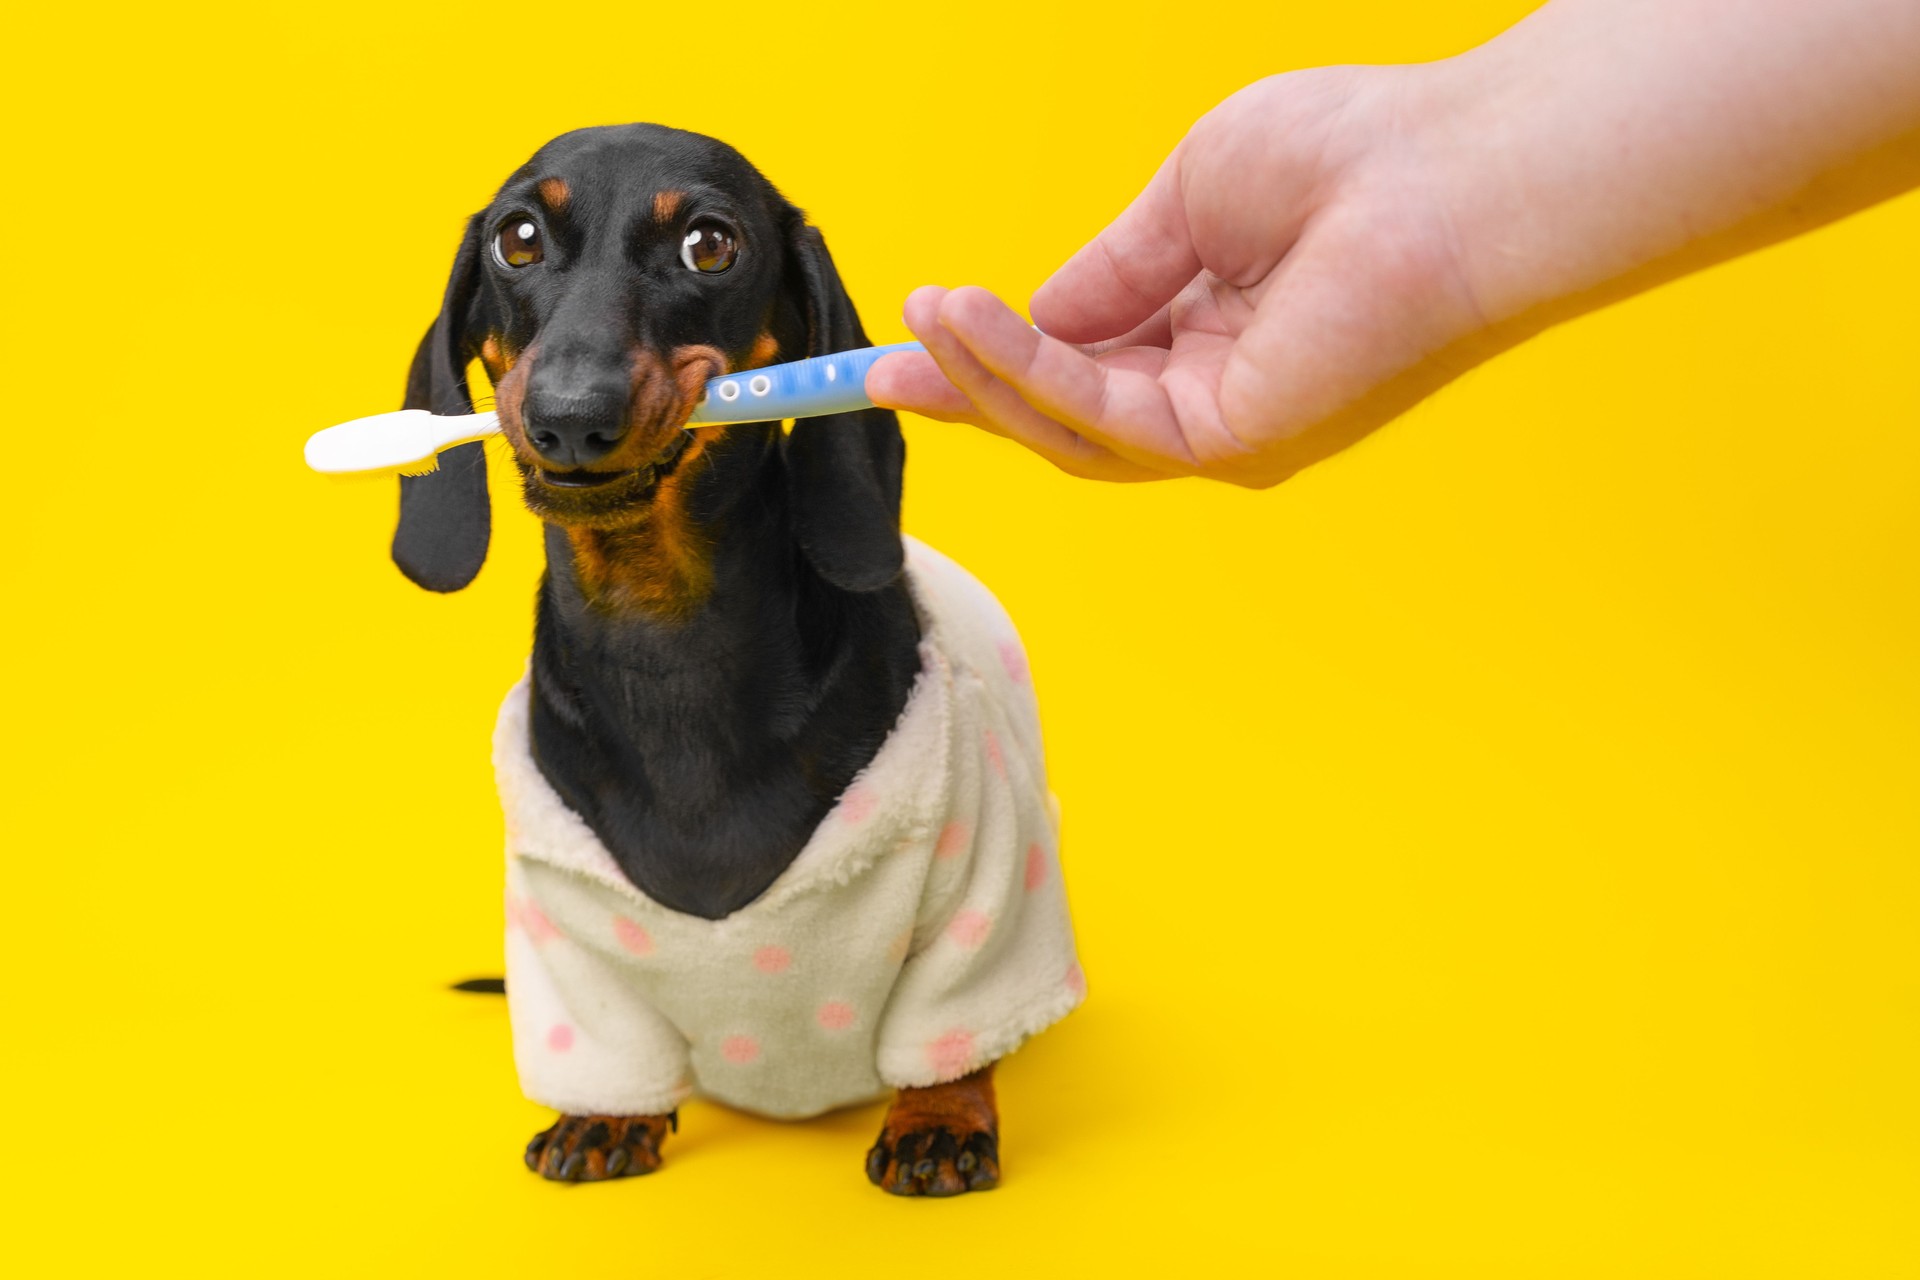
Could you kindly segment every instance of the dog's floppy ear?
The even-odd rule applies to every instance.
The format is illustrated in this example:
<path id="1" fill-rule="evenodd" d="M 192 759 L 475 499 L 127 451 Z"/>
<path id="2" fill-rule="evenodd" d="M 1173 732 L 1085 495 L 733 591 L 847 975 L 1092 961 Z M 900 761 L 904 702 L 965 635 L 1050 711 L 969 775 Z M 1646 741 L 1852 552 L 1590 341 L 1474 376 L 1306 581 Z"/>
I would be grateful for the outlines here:
<path id="1" fill-rule="evenodd" d="M 400 479 L 400 514 L 392 545 L 392 558 L 404 575 L 420 586 L 436 592 L 451 592 L 467 586 L 479 572 L 488 551 L 491 518 L 483 443 L 473 441 L 441 453 L 435 473 Z M 404 407 L 452 416 L 475 412 L 464 375 L 473 350 L 471 319 L 480 275 L 483 230 L 479 214 L 470 219 L 445 290 L 441 310 L 418 347 L 408 375 Z"/>
<path id="2" fill-rule="evenodd" d="M 904 558 L 899 526 L 905 446 L 896 415 L 890 410 L 872 409 L 796 421 L 785 442 L 785 461 L 796 536 L 807 559 L 826 580 L 847 591 L 866 592 L 885 588 L 901 574 Z M 798 292 L 808 322 L 808 357 L 870 345 L 820 233 L 792 209 L 788 228 L 790 287 Z"/>

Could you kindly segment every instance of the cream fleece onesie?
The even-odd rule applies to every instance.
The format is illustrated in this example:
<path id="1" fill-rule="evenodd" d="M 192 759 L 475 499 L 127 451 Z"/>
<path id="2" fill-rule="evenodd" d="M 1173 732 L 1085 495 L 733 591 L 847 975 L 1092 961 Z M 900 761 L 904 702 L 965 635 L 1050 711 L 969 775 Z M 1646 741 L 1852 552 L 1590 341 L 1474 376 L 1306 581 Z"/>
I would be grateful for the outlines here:
<path id="1" fill-rule="evenodd" d="M 1046 782 L 1038 720 L 1023 649 L 1007 615 L 990 593 L 955 562 L 907 538 L 907 576 L 923 629 L 920 672 L 894 730 L 797 856 L 758 899 L 717 921 L 664 908 L 633 887 L 592 831 L 554 792 L 531 759 L 525 679 L 507 695 L 495 730 L 495 765 L 508 828 L 507 977 L 516 1064 L 526 1096 L 570 1114 L 662 1114 L 693 1093 L 772 1117 L 799 1118 L 877 1097 L 890 1086 L 923 1086 L 957 1078 L 999 1058 L 1073 1009 L 1085 997 L 1059 869 L 1056 814 Z"/>

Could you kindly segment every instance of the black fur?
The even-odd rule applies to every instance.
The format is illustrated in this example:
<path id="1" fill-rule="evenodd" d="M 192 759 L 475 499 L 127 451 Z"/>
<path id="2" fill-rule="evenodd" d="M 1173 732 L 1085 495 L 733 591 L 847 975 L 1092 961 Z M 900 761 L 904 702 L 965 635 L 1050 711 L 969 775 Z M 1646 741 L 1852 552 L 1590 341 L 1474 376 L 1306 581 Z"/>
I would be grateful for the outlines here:
<path id="1" fill-rule="evenodd" d="M 871 410 L 798 423 L 788 435 L 775 423 L 731 427 L 693 463 L 687 511 L 710 545 L 712 588 L 684 618 L 605 609 L 582 584 L 564 528 L 549 522 L 533 649 L 532 749 L 544 776 L 600 837 L 635 886 L 669 908 L 717 919 L 752 901 L 781 873 L 894 725 L 918 668 L 918 626 L 904 581 L 898 523 L 904 447 L 893 413 Z M 862 346 L 868 342 L 820 236 L 737 152 L 711 139 L 652 125 L 571 132 L 542 148 L 468 226 L 440 314 L 415 360 L 406 403 L 466 412 L 462 370 L 487 333 L 519 352 L 565 331 L 571 360 L 614 362 L 699 342 L 742 359 L 763 332 L 775 335 L 781 360 Z M 404 482 L 393 558 L 412 579 L 431 590 L 457 590 L 477 574 L 487 542 L 484 464 L 475 445 L 443 457 L 440 473 Z M 680 224 L 703 212 L 724 218 L 739 232 L 740 258 L 725 274 L 702 278 L 679 264 L 676 235 L 655 235 L 653 199 L 659 191 L 685 192 Z M 495 263 L 488 244 L 503 219 L 538 209 L 533 189 L 547 177 L 563 178 L 573 195 L 565 218 L 544 219 L 548 260 L 514 271 Z"/>
<path id="2" fill-rule="evenodd" d="M 401 478 L 400 516 L 392 546 L 393 560 L 412 581 L 432 591 L 449 592 L 465 587 L 478 574 L 486 555 L 492 527 L 482 444 L 461 445 L 440 455 L 437 471 L 426 476 Z M 403 407 L 448 415 L 470 414 L 474 409 L 465 380 L 482 255 L 483 222 L 478 215 L 469 222 L 443 297 L 442 309 L 420 344 L 409 372 Z"/>

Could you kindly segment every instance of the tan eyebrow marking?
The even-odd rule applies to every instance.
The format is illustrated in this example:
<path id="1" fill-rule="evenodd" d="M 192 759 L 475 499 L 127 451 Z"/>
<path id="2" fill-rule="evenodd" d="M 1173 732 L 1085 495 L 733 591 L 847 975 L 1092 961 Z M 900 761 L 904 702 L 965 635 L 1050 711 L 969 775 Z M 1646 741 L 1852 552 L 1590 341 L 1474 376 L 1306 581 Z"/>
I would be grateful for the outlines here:
<path id="1" fill-rule="evenodd" d="M 551 177 L 538 182 L 537 190 L 540 197 L 550 211 L 556 213 L 564 212 L 572 198 L 570 188 L 563 178 Z"/>
<path id="2" fill-rule="evenodd" d="M 652 210 L 655 222 L 664 224 L 671 221 L 678 212 L 685 195 L 683 191 L 660 191 L 653 197 Z"/>

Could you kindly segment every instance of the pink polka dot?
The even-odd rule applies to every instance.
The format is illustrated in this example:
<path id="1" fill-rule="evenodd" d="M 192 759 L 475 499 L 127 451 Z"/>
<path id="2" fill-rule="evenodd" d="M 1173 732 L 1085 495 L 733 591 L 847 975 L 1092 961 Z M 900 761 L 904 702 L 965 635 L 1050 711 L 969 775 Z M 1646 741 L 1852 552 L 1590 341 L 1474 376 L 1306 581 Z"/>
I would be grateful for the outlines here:
<path id="1" fill-rule="evenodd" d="M 1087 988 L 1086 980 L 1080 965 L 1075 961 L 1069 965 L 1064 978 L 1064 985 L 1077 996 L 1084 996 Z"/>
<path id="2" fill-rule="evenodd" d="M 651 954 L 654 949 L 654 943 L 648 931 L 634 920 L 621 916 L 616 916 L 613 921 L 613 927 L 617 942 L 625 950 L 634 955 L 643 956 Z"/>
<path id="3" fill-rule="evenodd" d="M 549 1029 L 546 1036 L 547 1047 L 553 1052 L 562 1053 L 569 1051 L 573 1045 L 575 1037 L 574 1029 L 566 1023 L 555 1023 Z"/>
<path id="4" fill-rule="evenodd" d="M 788 969 L 792 962 L 791 954 L 786 948 L 774 945 L 760 947 L 754 954 L 753 963 L 759 971 L 769 974 L 779 974 Z"/>
<path id="5" fill-rule="evenodd" d="M 1026 656 L 1020 643 L 1014 639 L 1006 639 L 998 642 L 999 655 L 1010 679 L 1017 684 L 1024 684 L 1028 682 L 1030 673 Z"/>
<path id="6" fill-rule="evenodd" d="M 989 761 L 995 773 L 1003 779 L 1007 778 L 1007 769 L 1001 745 L 997 736 L 990 728 L 983 733 L 983 744 Z"/>
<path id="7" fill-rule="evenodd" d="M 846 791 L 839 802 L 838 812 L 842 821 L 852 824 L 860 823 L 870 816 L 877 806 L 877 797 L 869 790 L 862 786 L 853 786 Z"/>
<path id="8" fill-rule="evenodd" d="M 721 1054 L 728 1062 L 740 1065 L 749 1064 L 757 1060 L 760 1054 L 760 1046 L 755 1038 L 747 1035 L 734 1035 L 726 1038 L 721 1045 Z"/>
<path id="9" fill-rule="evenodd" d="M 817 1011 L 816 1016 L 819 1025 L 828 1030 L 838 1031 L 850 1027 L 855 1019 L 855 1013 L 852 1007 L 844 1002 L 831 1001 L 821 1005 Z"/>
<path id="10" fill-rule="evenodd" d="M 971 838 L 971 827 L 966 822 L 954 821 L 945 825 L 939 835 L 934 850 L 935 858 L 948 859 L 958 856 L 966 850 Z"/>
<path id="11" fill-rule="evenodd" d="M 974 1038 L 971 1032 L 957 1028 L 948 1031 L 928 1043 L 926 1050 L 929 1063 L 934 1073 L 942 1080 L 954 1079 L 964 1074 L 973 1064 Z"/>
<path id="12" fill-rule="evenodd" d="M 992 928 L 992 919 L 987 915 L 974 909 L 963 909 L 954 915 L 947 927 L 947 935 L 961 946 L 969 948 L 977 947 L 985 941 Z"/>
<path id="13" fill-rule="evenodd" d="M 1039 842 L 1034 842 L 1027 851 L 1024 874 L 1024 883 L 1027 890 L 1035 890 L 1045 882 L 1047 871 L 1045 851 Z"/>
<path id="14" fill-rule="evenodd" d="M 531 939 L 537 942 L 547 941 L 560 936 L 560 932 L 545 914 L 533 902 L 523 901 L 518 905 L 521 924 Z"/>

